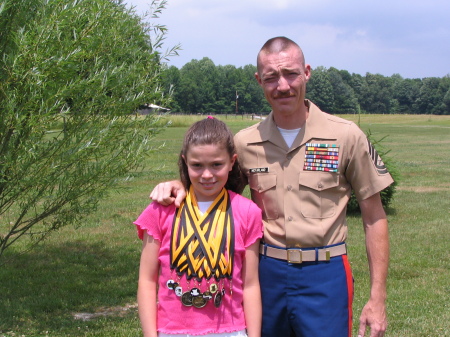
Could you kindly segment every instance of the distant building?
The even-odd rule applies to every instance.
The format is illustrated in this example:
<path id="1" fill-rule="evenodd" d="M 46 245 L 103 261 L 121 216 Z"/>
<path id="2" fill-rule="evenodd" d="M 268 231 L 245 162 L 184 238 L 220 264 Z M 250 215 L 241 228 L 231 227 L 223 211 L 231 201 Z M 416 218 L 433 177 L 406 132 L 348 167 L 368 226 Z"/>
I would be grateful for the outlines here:
<path id="1" fill-rule="evenodd" d="M 154 104 L 143 104 L 145 105 L 140 105 L 138 109 L 138 113 L 142 115 L 146 115 L 152 113 L 159 112 L 159 113 L 163 112 L 167 112 L 171 110 L 172 109 L 162 107 Z"/>

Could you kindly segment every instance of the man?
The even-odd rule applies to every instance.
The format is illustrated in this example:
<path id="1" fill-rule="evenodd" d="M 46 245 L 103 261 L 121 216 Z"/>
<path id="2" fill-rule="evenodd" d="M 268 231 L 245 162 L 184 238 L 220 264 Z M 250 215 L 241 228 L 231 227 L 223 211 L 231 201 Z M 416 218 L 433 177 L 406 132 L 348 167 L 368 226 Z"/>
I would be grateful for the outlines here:
<path id="1" fill-rule="evenodd" d="M 346 209 L 352 188 L 359 202 L 365 232 L 371 284 L 370 296 L 360 315 L 359 336 L 365 336 L 370 326 L 370 337 L 383 336 L 387 326 L 386 309 L 386 282 L 389 256 L 388 227 L 379 192 L 393 182 L 383 163 L 362 131 L 353 123 L 324 113 L 311 102 L 305 99 L 306 84 L 311 75 L 311 67 L 305 62 L 302 50 L 296 43 L 284 37 L 277 37 L 267 41 L 258 54 L 256 78 L 272 108 L 271 114 L 263 121 L 237 133 L 235 137 L 239 161 L 251 191 L 252 200 L 262 209 L 265 228 L 264 241 L 260 250 L 260 277 L 263 305 L 263 336 L 332 337 L 351 336 L 352 318 L 353 282 L 345 242 L 347 236 Z M 180 202 L 185 197 L 181 185 L 172 182 L 158 185 L 150 196 L 161 203 Z"/>

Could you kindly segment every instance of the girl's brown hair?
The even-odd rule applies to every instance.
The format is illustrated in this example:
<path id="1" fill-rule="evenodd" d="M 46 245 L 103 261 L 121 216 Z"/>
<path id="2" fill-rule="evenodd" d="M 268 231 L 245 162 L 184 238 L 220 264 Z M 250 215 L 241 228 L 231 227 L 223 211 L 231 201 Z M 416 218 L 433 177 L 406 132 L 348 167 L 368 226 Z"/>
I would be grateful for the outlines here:
<path id="1" fill-rule="evenodd" d="M 189 189 L 191 183 L 188 172 L 188 168 L 182 156 L 186 157 L 189 147 L 193 145 L 215 145 L 220 146 L 226 149 L 231 158 L 236 152 L 232 133 L 225 123 L 213 117 L 209 117 L 193 124 L 188 130 L 185 135 L 178 162 L 180 175 L 180 179 L 186 189 Z M 241 194 L 245 186 L 241 170 L 237 160 L 236 160 L 229 174 L 225 188 Z"/>

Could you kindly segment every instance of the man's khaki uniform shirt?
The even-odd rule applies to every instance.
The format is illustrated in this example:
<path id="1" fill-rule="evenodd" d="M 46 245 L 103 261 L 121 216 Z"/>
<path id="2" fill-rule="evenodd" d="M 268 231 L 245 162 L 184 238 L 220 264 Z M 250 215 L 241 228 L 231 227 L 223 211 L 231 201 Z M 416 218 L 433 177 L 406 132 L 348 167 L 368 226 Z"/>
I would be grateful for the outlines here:
<path id="1" fill-rule="evenodd" d="M 265 232 L 264 241 L 269 244 L 282 247 L 319 247 L 344 242 L 347 237 L 346 208 L 353 188 L 358 201 L 363 200 L 379 192 L 391 184 L 393 180 L 377 153 L 364 134 L 354 123 L 323 112 L 310 101 L 305 101 L 309 108 L 309 117 L 289 149 L 273 119 L 273 112 L 263 121 L 237 133 L 235 139 L 239 162 L 247 179 L 253 201 L 262 209 Z M 308 164 L 305 156 L 311 148 L 307 149 L 310 144 L 330 150 L 337 149 L 334 157 L 332 168 L 319 167 L 326 161 L 321 159 L 319 164 Z M 307 165 L 320 165 L 315 167 Z"/>

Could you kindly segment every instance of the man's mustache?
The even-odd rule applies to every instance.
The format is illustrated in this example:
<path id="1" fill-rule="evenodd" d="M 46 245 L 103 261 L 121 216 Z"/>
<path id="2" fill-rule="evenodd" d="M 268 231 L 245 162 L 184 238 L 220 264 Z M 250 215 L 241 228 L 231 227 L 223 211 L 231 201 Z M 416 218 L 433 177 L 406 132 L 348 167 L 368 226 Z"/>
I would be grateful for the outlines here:
<path id="1" fill-rule="evenodd" d="M 295 95 L 294 93 L 288 92 L 279 92 L 273 97 L 276 98 L 285 98 L 294 97 Z"/>

